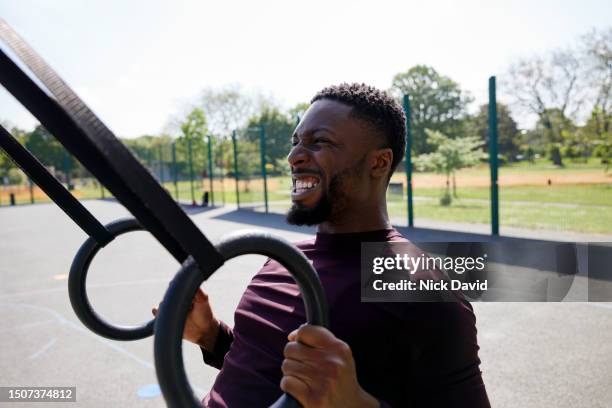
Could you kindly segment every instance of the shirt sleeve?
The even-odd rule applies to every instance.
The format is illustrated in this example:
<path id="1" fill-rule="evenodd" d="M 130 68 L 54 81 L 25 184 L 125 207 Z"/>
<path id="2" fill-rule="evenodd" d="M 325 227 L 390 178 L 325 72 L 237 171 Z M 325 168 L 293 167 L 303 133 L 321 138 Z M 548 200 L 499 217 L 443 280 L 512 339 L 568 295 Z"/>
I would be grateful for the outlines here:
<path id="1" fill-rule="evenodd" d="M 226 354 L 229 350 L 234 338 L 233 333 L 231 328 L 221 321 L 220 323 L 219 332 L 212 352 L 200 347 L 203 357 L 204 362 L 209 365 L 218 369 L 221 369 Z"/>

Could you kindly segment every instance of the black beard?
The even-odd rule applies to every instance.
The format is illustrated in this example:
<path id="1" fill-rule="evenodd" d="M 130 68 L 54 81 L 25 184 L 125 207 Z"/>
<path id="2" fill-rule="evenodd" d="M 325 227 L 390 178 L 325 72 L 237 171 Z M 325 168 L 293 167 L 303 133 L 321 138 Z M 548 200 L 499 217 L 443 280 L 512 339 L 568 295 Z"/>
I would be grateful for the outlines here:
<path id="1" fill-rule="evenodd" d="M 324 191 L 318 203 L 312 208 L 308 208 L 300 204 L 293 203 L 286 216 L 286 220 L 288 224 L 300 226 L 306 225 L 310 226 L 319 224 L 323 222 L 332 220 L 336 214 L 341 213 L 347 205 L 348 199 L 343 191 L 345 187 L 343 181 L 352 175 L 359 173 L 365 161 L 365 155 L 356 165 L 340 172 L 332 177 L 328 191 Z"/>
<path id="2" fill-rule="evenodd" d="M 286 216 L 287 223 L 294 225 L 301 226 L 305 225 L 310 226 L 322 223 L 323 222 L 328 219 L 332 212 L 332 203 L 330 198 L 333 194 L 334 188 L 337 183 L 337 176 L 334 176 L 330 184 L 330 194 L 328 195 L 327 191 L 324 191 L 322 196 L 317 204 L 313 208 L 309 208 L 297 203 L 293 203 Z"/>

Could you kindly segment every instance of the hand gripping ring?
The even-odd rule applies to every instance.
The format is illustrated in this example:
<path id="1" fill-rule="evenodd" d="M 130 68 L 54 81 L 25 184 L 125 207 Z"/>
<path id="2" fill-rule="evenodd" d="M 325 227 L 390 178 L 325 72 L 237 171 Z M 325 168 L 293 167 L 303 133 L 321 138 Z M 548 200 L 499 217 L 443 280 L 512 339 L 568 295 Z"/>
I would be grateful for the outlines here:
<path id="1" fill-rule="evenodd" d="M 190 256 L 172 280 L 161 304 L 155 325 L 154 348 L 155 365 L 158 381 L 168 407 L 201 407 L 201 403 L 195 396 L 187 378 L 183 363 L 181 343 L 186 317 L 198 287 L 212 274 L 215 270 L 201 270 Z M 226 237 L 216 247 L 226 261 L 237 256 L 249 254 L 265 255 L 279 262 L 289 271 L 298 284 L 305 306 L 307 323 L 329 327 L 328 309 L 325 294 L 317 274 L 305 256 L 291 244 L 283 239 L 262 232 L 242 232 Z M 271 406 L 277 408 L 302 407 L 291 395 L 284 394 Z"/>
<path id="2" fill-rule="evenodd" d="M 86 240 L 77 253 L 71 266 L 68 282 L 69 296 L 73 310 L 82 323 L 91 330 L 101 336 L 115 340 L 136 340 L 145 338 L 153 334 L 154 319 L 141 326 L 115 326 L 107 322 L 93 310 L 88 298 L 86 288 L 86 278 L 91 261 L 102 247 L 94 238 L 90 237 Z M 105 226 L 110 233 L 113 239 L 122 234 L 143 229 L 136 219 L 131 218 L 115 221 Z"/>

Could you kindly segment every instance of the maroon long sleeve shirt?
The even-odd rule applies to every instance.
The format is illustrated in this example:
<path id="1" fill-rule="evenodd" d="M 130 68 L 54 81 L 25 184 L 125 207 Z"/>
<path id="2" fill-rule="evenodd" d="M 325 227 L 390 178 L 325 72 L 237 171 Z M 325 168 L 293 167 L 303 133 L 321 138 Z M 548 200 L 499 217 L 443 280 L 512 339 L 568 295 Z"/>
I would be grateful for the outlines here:
<path id="1" fill-rule="evenodd" d="M 361 242 L 407 242 L 394 228 L 361 233 L 317 234 L 315 238 L 295 244 L 313 264 L 322 282 L 330 307 L 331 332 L 350 345 L 355 361 L 358 380 L 363 389 L 380 400 L 382 406 L 401 407 L 490 407 L 479 367 L 478 347 L 473 309 L 467 301 L 443 303 L 361 303 L 360 298 L 360 260 Z M 280 397 L 281 364 L 288 334 L 305 322 L 305 311 L 298 287 L 288 271 L 276 261 L 268 260 L 248 285 L 236 310 L 233 330 L 223 323 L 213 352 L 202 349 L 204 361 L 220 370 L 212 389 L 202 402 L 208 407 L 267 407 Z"/>

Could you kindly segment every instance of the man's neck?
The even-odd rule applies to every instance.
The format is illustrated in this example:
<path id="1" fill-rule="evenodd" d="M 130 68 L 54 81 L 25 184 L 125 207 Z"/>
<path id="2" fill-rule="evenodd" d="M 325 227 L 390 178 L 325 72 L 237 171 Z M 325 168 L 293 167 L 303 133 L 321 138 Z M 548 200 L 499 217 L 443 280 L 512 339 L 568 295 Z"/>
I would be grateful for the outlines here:
<path id="1" fill-rule="evenodd" d="M 388 217 L 386 202 L 370 206 L 359 206 L 356 208 L 345 209 L 342 213 L 335 216 L 333 220 L 329 220 L 322 223 L 317 226 L 317 232 L 322 233 L 349 233 L 373 231 L 392 228 L 391 224 Z"/>

